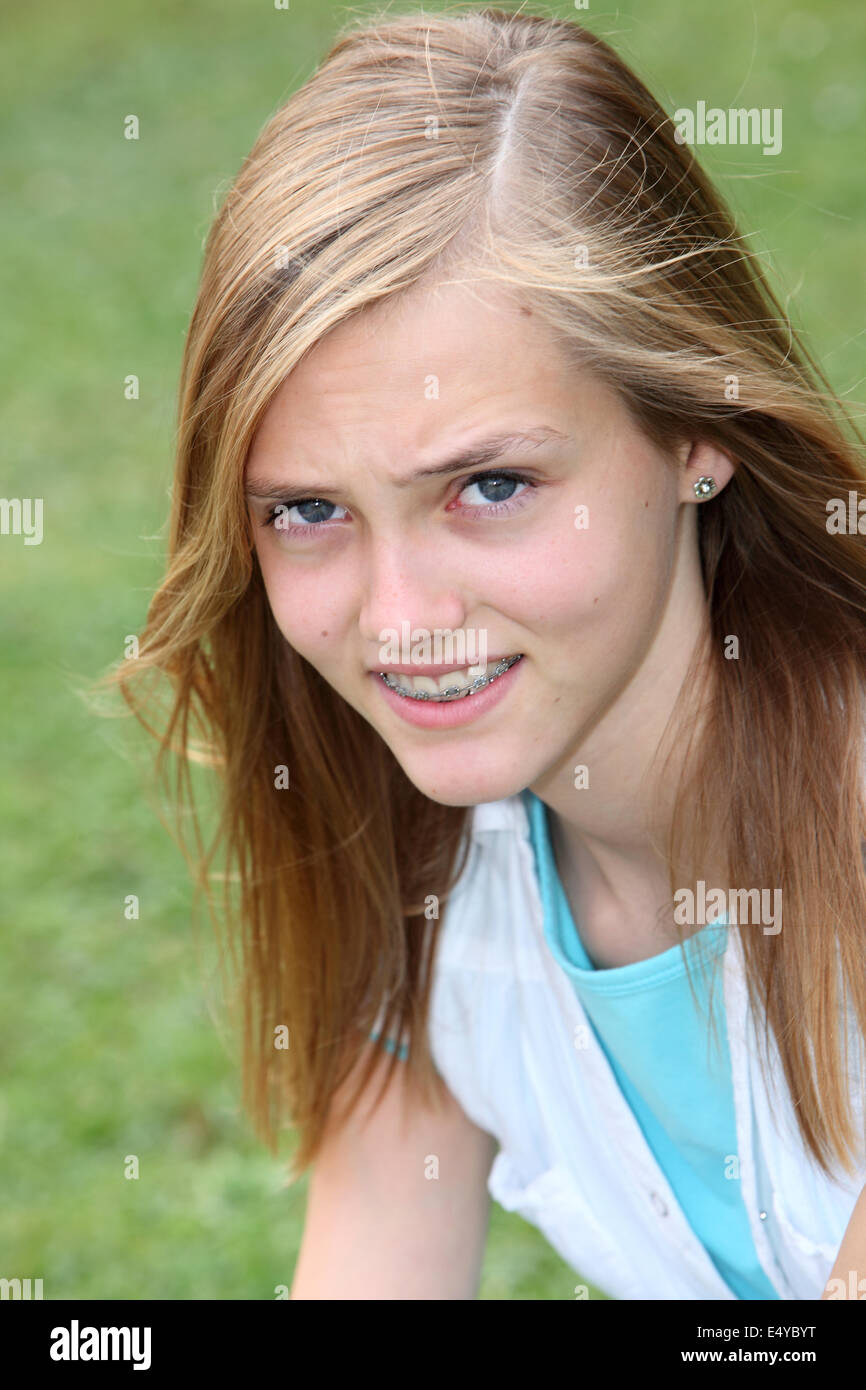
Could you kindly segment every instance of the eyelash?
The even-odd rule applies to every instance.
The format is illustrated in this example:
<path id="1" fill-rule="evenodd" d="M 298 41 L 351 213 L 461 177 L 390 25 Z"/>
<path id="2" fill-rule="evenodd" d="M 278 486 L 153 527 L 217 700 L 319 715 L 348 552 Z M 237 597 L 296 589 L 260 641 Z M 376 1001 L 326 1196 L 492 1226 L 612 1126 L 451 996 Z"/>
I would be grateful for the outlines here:
<path id="1" fill-rule="evenodd" d="M 466 487 L 493 479 L 510 481 L 526 485 L 533 491 L 538 485 L 525 475 L 509 470 L 494 470 L 475 474 L 466 479 L 458 497 Z M 505 502 L 489 503 L 482 507 L 469 508 L 470 513 L 479 513 L 485 516 L 500 515 L 517 510 L 522 504 L 522 499 L 529 494 L 524 493 L 518 498 L 509 498 Z M 270 509 L 260 524 L 265 527 L 274 527 L 280 508 L 291 508 L 309 502 L 326 500 L 309 496 L 282 499 Z M 328 526 L 327 521 L 318 523 L 284 524 L 280 527 L 281 535 L 299 537 L 326 530 Z"/>

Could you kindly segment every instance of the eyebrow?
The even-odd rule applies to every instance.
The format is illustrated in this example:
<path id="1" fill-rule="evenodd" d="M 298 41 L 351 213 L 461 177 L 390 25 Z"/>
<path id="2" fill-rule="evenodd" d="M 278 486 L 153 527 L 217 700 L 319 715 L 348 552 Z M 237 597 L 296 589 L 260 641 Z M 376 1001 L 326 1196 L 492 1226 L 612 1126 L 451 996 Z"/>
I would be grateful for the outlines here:
<path id="1" fill-rule="evenodd" d="M 417 470 L 405 478 L 394 480 L 393 485 L 401 490 L 425 478 L 455 473 L 469 467 L 476 467 L 493 463 L 504 456 L 534 448 L 551 441 L 567 441 L 570 436 L 547 425 L 539 425 L 527 429 L 491 435 L 428 468 Z M 257 474 L 249 479 L 244 489 L 247 496 L 261 500 L 271 500 L 289 492 L 297 494 L 302 490 L 316 496 L 316 488 L 328 490 L 327 485 L 318 484 L 309 486 Z"/>

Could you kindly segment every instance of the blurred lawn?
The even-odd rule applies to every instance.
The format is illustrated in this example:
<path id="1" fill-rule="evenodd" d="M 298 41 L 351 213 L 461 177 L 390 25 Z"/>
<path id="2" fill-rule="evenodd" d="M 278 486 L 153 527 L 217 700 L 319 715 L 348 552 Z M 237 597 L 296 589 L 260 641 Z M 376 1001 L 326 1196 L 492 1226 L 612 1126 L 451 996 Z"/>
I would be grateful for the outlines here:
<path id="1" fill-rule="evenodd" d="M 138 631 L 159 573 L 171 475 L 176 382 L 185 330 L 194 299 L 204 238 L 217 202 L 270 113 L 312 72 L 343 18 L 369 9 L 293 0 L 289 12 L 244 0 L 46 3 L 5 9 L 0 37 L 6 61 L 2 155 L 6 183 L 0 263 L 7 331 L 2 342 L 4 494 L 45 499 L 44 544 L 1 537 L 5 759 L 0 796 L 4 861 L 0 1038 L 4 1082 L 0 1098 L 0 1276 L 43 1277 L 46 1298 L 266 1299 L 291 1279 L 302 1228 L 305 1182 L 284 1190 L 281 1164 L 255 1143 L 238 1108 L 237 1063 L 207 1009 L 213 956 L 200 965 L 190 927 L 191 892 L 183 859 L 156 818 L 129 750 L 131 730 L 89 716 L 74 690 L 120 656 L 125 635 Z M 818 11 L 791 12 L 788 0 L 622 2 L 613 9 L 547 5 L 542 12 L 574 16 L 611 40 L 670 111 L 697 103 L 784 108 L 784 147 L 775 159 L 756 149 L 705 147 L 698 152 L 736 208 L 838 392 L 858 400 L 862 375 L 863 91 L 866 15 L 857 1 L 827 0 Z M 570 1299 L 578 1279 L 528 1224 L 494 1206 L 481 1293 L 483 1299 Z M 124 400 L 123 378 L 140 376 L 141 400 Z M 128 113 L 140 118 L 140 141 L 121 138 Z M 124 897 L 140 896 L 140 920 L 124 919 Z M 140 1158 L 140 1181 L 122 1177 L 127 1154 Z"/>

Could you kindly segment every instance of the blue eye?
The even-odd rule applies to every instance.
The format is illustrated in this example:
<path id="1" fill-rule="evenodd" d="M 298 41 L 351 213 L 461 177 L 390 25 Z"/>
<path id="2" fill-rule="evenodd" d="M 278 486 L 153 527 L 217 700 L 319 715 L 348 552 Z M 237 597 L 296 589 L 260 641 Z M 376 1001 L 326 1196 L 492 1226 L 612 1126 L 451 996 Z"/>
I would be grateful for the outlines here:
<path id="1" fill-rule="evenodd" d="M 493 489 L 495 493 L 492 497 L 488 495 L 484 498 L 488 505 L 496 507 L 501 506 L 513 500 L 513 489 L 522 484 L 532 486 L 528 480 L 519 475 L 512 473 L 489 473 L 476 476 L 468 480 L 460 496 L 471 487 L 477 487 L 481 490 L 488 489 Z M 501 491 L 503 487 L 510 490 L 503 496 Z M 469 510 L 476 510 L 473 506 Z"/>
<path id="2" fill-rule="evenodd" d="M 278 502 L 267 514 L 263 524 L 272 527 L 279 532 L 297 534 L 299 530 L 311 531 L 319 528 L 322 523 L 333 519 L 333 513 L 338 506 L 323 499 L 310 498 L 289 502 Z M 296 509 L 302 516 L 302 527 L 288 520 L 289 513 Z"/>
<path id="3" fill-rule="evenodd" d="M 324 499 L 313 497 L 303 497 L 279 501 L 269 510 L 261 524 L 272 528 L 283 538 L 310 536 L 317 532 L 327 534 L 330 528 L 327 523 L 334 520 L 343 521 L 343 517 L 335 517 L 334 513 L 339 510 L 345 513 L 346 509 Z M 538 485 L 523 475 L 515 472 L 491 470 L 485 473 L 478 473 L 465 480 L 458 497 L 473 487 L 493 491 L 493 499 L 487 496 L 481 505 L 460 506 L 454 509 L 473 519 L 516 511 L 522 504 L 522 495 L 514 496 L 514 487 L 523 487 L 532 492 Z M 290 522 L 288 517 L 295 510 L 302 518 L 301 523 Z M 502 496 L 503 487 L 507 495 Z"/>

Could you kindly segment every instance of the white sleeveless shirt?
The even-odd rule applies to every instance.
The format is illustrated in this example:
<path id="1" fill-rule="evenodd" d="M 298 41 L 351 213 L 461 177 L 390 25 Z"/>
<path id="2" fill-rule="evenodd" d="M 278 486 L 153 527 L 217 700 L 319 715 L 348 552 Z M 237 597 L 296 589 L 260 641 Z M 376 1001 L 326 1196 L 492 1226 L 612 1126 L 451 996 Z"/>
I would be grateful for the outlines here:
<path id="1" fill-rule="evenodd" d="M 471 809 L 469 857 L 455 889 L 442 909 L 430 1004 L 429 1041 L 435 1066 L 467 1115 L 500 1143 L 487 1183 L 493 1200 L 534 1224 L 573 1269 L 614 1299 L 735 1299 L 690 1226 L 621 1091 L 569 980 L 548 949 L 526 808 L 518 795 Z M 742 1195 L 760 1263 L 781 1299 L 820 1299 L 860 1191 L 866 1184 L 866 1151 L 858 1154 L 857 1177 L 823 1175 L 802 1145 L 774 1039 L 770 1037 L 772 1068 L 769 1092 L 762 1078 L 757 1036 L 748 1004 L 740 938 L 734 929 L 728 935 L 723 974 Z M 850 1075 L 856 1118 L 862 1129 L 864 1078 Z M 850 1031 L 849 1060 L 858 1057 Z"/>

